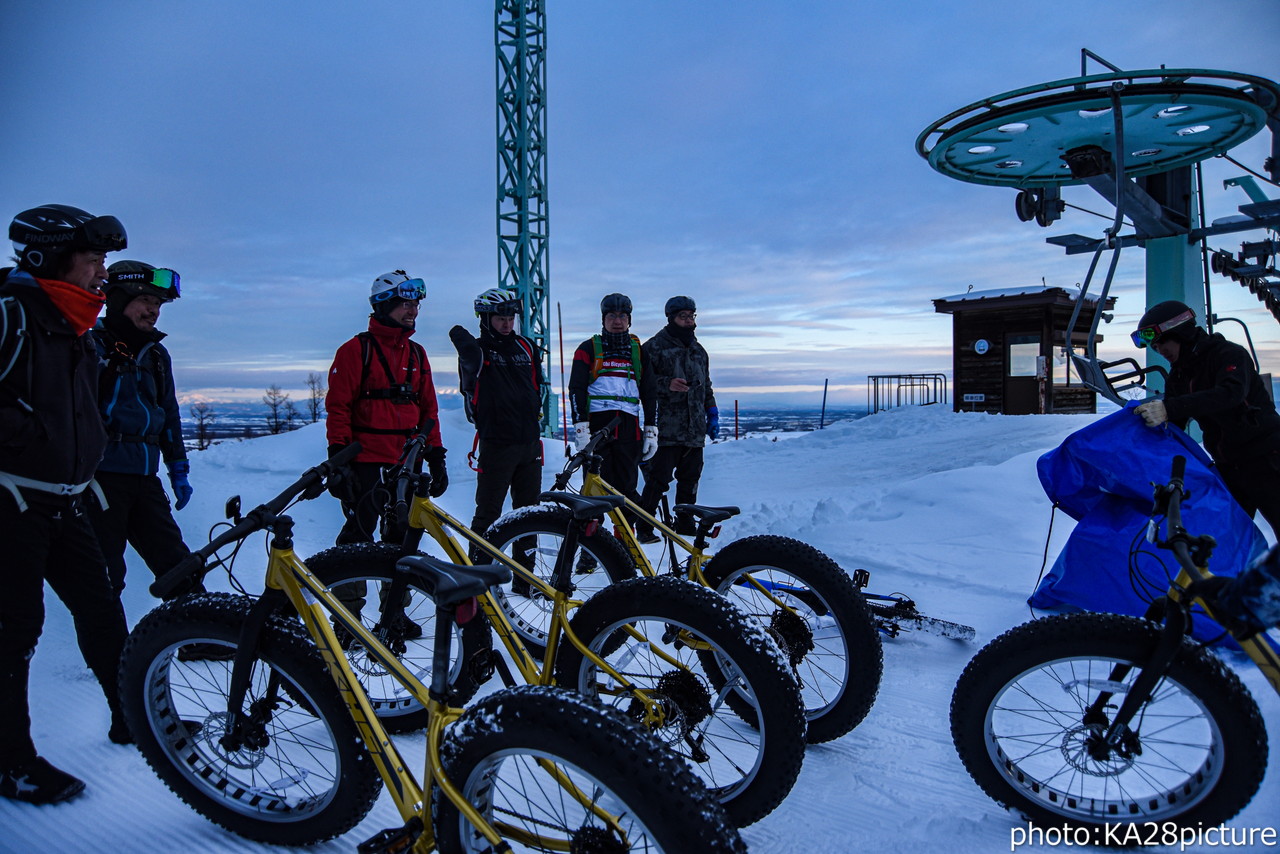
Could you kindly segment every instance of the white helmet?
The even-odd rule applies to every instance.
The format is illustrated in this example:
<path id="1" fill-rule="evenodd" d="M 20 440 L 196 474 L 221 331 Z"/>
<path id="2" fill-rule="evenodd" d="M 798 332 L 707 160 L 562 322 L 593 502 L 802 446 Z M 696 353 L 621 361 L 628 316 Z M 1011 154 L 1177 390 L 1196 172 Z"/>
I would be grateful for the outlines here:
<path id="1" fill-rule="evenodd" d="M 515 289 L 501 288 L 492 288 L 478 295 L 474 301 L 474 309 L 477 314 L 519 315 L 522 305 L 519 293 Z"/>
<path id="2" fill-rule="evenodd" d="M 395 298 L 410 300 L 420 300 L 425 298 L 425 282 L 420 278 L 410 278 L 404 270 L 397 270 L 379 275 L 373 282 L 369 298 L 371 306 L 378 307 L 379 303 Z"/>

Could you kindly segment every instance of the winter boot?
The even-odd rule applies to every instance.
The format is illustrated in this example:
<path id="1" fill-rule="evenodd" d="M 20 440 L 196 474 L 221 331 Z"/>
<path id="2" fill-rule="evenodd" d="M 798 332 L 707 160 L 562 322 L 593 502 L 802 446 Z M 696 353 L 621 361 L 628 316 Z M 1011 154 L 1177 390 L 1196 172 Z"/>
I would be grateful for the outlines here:
<path id="1" fill-rule="evenodd" d="M 0 771 L 0 796 L 11 799 L 36 804 L 51 804 L 67 800 L 81 793 L 86 786 L 83 781 L 54 767 L 46 760 L 38 756 L 30 760 L 7 769 Z"/>

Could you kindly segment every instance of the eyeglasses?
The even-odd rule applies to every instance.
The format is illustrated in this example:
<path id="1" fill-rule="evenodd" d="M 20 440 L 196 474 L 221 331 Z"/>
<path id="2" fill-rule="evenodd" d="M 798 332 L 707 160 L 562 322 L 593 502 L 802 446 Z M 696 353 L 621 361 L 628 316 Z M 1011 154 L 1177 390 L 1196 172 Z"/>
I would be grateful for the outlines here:
<path id="1" fill-rule="evenodd" d="M 681 311 L 674 315 L 675 319 L 685 321 L 696 320 L 696 312 L 686 311 Z"/>
<path id="2" fill-rule="evenodd" d="M 180 276 L 176 271 L 166 268 L 160 268 L 149 271 L 121 272 L 109 274 L 109 285 L 122 285 L 132 288 L 149 285 L 162 291 L 171 292 L 173 298 L 180 297 Z"/>
<path id="3" fill-rule="evenodd" d="M 373 295 L 370 301 L 377 303 L 394 298 L 409 300 L 422 300 L 426 297 L 425 281 L 420 278 L 413 278 L 399 283 L 390 289 Z"/>
<path id="4" fill-rule="evenodd" d="M 1186 311 L 1164 322 L 1143 327 L 1138 329 L 1131 333 L 1131 339 L 1136 347 L 1140 349 L 1148 347 L 1165 332 L 1189 321 L 1194 321 L 1195 317 L 1194 312 Z"/>
<path id="5" fill-rule="evenodd" d="M 85 247 L 92 250 L 105 251 L 120 251 L 127 247 L 127 235 L 124 227 L 115 216 L 100 216 L 89 220 L 80 225 L 80 231 Z"/>

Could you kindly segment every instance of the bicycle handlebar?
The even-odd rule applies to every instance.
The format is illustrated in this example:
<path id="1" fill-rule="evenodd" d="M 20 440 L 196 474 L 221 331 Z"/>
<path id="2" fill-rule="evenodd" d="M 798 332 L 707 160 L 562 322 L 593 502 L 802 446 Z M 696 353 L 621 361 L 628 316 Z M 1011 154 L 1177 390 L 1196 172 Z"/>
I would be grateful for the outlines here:
<path id="1" fill-rule="evenodd" d="M 250 511 L 236 524 L 201 548 L 193 551 L 154 582 L 149 589 L 152 595 L 162 599 L 172 594 L 191 578 L 204 572 L 206 561 L 221 548 L 268 527 L 292 500 L 301 494 L 306 499 L 317 497 L 321 492 L 316 488 L 338 469 L 350 462 L 361 450 L 359 442 L 353 442 L 328 460 L 307 470 L 300 478 L 275 497 Z"/>
<path id="2" fill-rule="evenodd" d="M 616 415 L 599 430 L 592 434 L 591 438 L 582 450 L 577 451 L 572 455 L 562 471 L 556 478 L 554 489 L 559 490 L 565 489 L 572 474 L 582 467 L 588 459 L 594 456 L 598 456 L 597 451 L 600 446 L 613 438 L 612 434 L 621 419 L 620 415 Z"/>

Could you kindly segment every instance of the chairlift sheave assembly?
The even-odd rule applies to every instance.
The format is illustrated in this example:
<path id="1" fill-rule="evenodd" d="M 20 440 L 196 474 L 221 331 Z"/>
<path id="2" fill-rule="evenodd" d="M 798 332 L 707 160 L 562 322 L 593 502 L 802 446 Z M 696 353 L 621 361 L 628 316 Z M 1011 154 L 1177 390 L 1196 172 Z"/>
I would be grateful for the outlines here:
<path id="1" fill-rule="evenodd" d="M 1159 366 L 1141 367 L 1134 358 L 1102 363 L 1096 355 L 1096 334 L 1113 280 L 1121 249 L 1154 239 L 1184 235 L 1192 243 L 1213 234 L 1280 226 L 1280 202 L 1242 205 L 1243 220 L 1197 228 L 1188 216 L 1160 202 L 1134 179 L 1170 172 L 1225 153 L 1268 127 L 1272 132 L 1271 156 L 1266 165 L 1273 181 L 1280 181 L 1280 86 L 1275 81 L 1244 73 L 1186 68 L 1124 71 L 1083 49 L 1080 76 L 1018 89 L 970 104 L 932 123 L 916 138 L 916 150 L 938 172 L 961 181 L 1018 189 L 1015 210 L 1019 218 L 1045 227 L 1058 220 L 1066 205 L 1061 198 L 1062 187 L 1087 184 L 1115 207 L 1114 219 L 1099 238 L 1070 234 L 1047 239 L 1072 254 L 1093 253 L 1089 271 L 1078 293 L 1066 340 L 1067 354 L 1083 384 L 1123 406 L 1120 392 L 1143 385 L 1148 373 L 1164 371 Z M 1086 341 L 1077 353 L 1074 329 L 1104 251 L 1111 253 Z M 1085 74 L 1089 57 L 1111 69 L 1107 73 Z"/>

